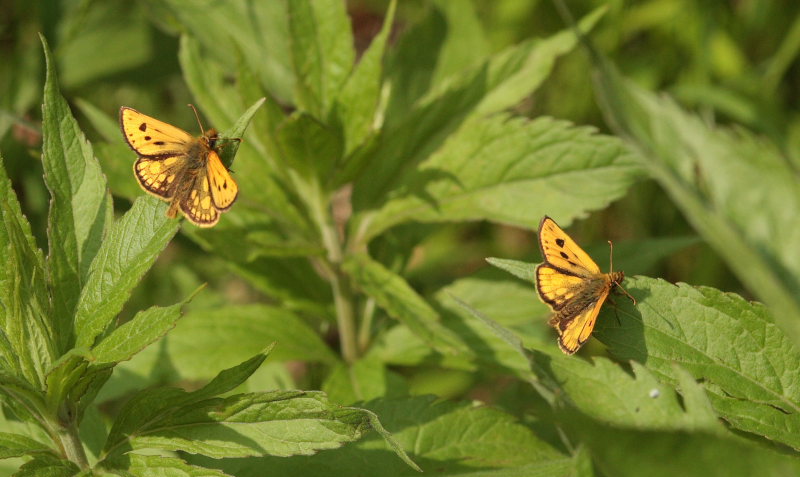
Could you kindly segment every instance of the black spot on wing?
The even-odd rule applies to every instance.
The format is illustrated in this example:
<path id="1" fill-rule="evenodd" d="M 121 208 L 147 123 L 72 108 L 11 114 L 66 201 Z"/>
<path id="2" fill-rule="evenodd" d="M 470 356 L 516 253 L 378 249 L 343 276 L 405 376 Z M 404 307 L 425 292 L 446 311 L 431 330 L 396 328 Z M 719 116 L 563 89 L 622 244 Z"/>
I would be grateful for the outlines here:
<path id="1" fill-rule="evenodd" d="M 562 251 L 563 252 L 560 252 L 561 257 L 565 259 L 569 259 L 569 255 Z"/>
<path id="2" fill-rule="evenodd" d="M 559 238 L 557 240 L 556 238 L 556 243 L 558 246 L 563 248 L 565 244 L 565 241 L 563 239 Z"/>
<path id="3" fill-rule="evenodd" d="M 163 141 L 156 141 L 152 144 L 158 145 L 160 146 L 165 144 L 165 142 Z M 149 140 L 149 136 L 147 139 Z"/>
<path id="4" fill-rule="evenodd" d="M 143 132 L 145 132 L 147 128 L 147 124 L 145 123 L 141 123 L 139 127 L 139 130 Z"/>
<path id="5" fill-rule="evenodd" d="M 151 136 L 145 136 L 144 138 L 146 141 L 150 141 L 152 139 Z"/>

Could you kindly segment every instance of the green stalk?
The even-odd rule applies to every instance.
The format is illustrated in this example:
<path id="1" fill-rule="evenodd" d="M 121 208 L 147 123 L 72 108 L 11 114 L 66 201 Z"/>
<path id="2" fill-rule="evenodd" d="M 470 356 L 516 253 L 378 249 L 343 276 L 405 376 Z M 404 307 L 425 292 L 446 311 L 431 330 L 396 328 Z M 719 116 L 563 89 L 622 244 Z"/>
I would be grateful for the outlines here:
<path id="1" fill-rule="evenodd" d="M 356 337 L 355 316 L 353 302 L 353 294 L 348 277 L 341 269 L 341 264 L 343 260 L 343 252 L 340 238 L 335 226 L 330 209 L 330 200 L 321 190 L 319 184 L 315 181 L 303 184 L 308 187 L 303 187 L 309 206 L 312 218 L 319 229 L 324 246 L 327 252 L 326 270 L 327 278 L 331 285 L 334 298 L 338 329 L 340 337 L 340 347 L 342 356 L 347 363 L 353 363 L 357 360 L 359 355 Z"/>
<path id="2" fill-rule="evenodd" d="M 71 461 L 78 465 L 80 469 L 84 470 L 89 468 L 89 463 L 79 436 L 77 426 L 75 422 L 70 422 L 69 424 L 61 426 L 58 431 L 58 439 L 66 457 Z"/>

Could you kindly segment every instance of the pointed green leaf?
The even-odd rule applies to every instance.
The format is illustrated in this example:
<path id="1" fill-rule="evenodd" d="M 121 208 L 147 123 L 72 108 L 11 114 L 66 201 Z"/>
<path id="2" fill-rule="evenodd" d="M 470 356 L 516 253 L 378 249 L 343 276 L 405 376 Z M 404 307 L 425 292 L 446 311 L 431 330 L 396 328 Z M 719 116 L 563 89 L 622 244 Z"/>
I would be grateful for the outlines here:
<path id="1" fill-rule="evenodd" d="M 287 6 L 285 1 L 249 2 L 240 0 L 228 2 L 207 4 L 200 8 L 188 8 L 184 0 L 164 0 L 158 5 L 165 8 L 176 18 L 181 30 L 187 32 L 203 45 L 203 56 L 206 60 L 201 65 L 222 65 L 226 71 L 236 71 L 236 60 L 245 62 L 254 73 L 263 86 L 284 102 L 291 100 L 294 81 L 290 48 L 290 34 L 287 19 Z"/>
<path id="2" fill-rule="evenodd" d="M 405 176 L 386 204 L 373 215 L 368 216 L 360 228 L 366 241 L 394 225 L 408 221 L 433 222 L 475 220 L 486 220 L 534 229 L 545 214 L 557 217 L 573 217 L 604 206 L 623 195 L 641 173 L 639 167 L 620 141 L 607 136 L 602 136 L 587 128 L 577 128 L 566 122 L 543 118 L 532 121 L 510 118 L 504 114 L 468 121 L 434 154 Z M 569 197 L 563 195 L 564 190 L 570 191 Z"/>
<path id="3" fill-rule="evenodd" d="M 404 117 L 418 100 L 433 89 L 437 89 L 449 78 L 463 73 L 465 69 L 485 60 L 490 51 L 488 43 L 473 4 L 452 2 L 446 0 L 427 2 L 427 13 L 423 19 L 412 25 L 405 31 L 387 55 L 387 81 L 391 87 L 385 119 L 390 122 L 399 117 Z"/>
<path id="4" fill-rule="evenodd" d="M 130 320 L 115 329 L 92 349 L 92 353 L 97 363 L 118 363 L 129 359 L 143 349 L 163 336 L 174 327 L 182 315 L 182 308 L 189 302 L 196 292 L 181 302 L 167 307 L 159 307 L 155 306 L 138 313 Z"/>
<path id="5" fill-rule="evenodd" d="M 69 409 L 71 414 L 75 415 L 76 422 L 80 422 L 84 411 L 110 376 L 112 371 L 112 365 L 108 363 L 95 364 L 91 360 L 91 355 L 84 350 L 72 349 L 57 361 L 47 375 L 47 390 L 46 394 L 47 404 L 50 415 L 62 415 L 64 409 Z"/>
<path id="6" fill-rule="evenodd" d="M 363 413 L 341 408 L 329 404 L 322 393 L 306 392 L 299 395 L 295 392 L 277 391 L 264 393 L 238 395 L 227 398 L 201 402 L 181 409 L 174 414 L 140 428 L 129 440 L 133 449 L 154 448 L 169 450 L 181 450 L 218 458 L 229 457 L 310 455 L 320 450 L 334 448 L 358 439 L 370 428 L 369 421 Z"/>
<path id="7" fill-rule="evenodd" d="M 138 199 L 127 213 L 114 224 L 92 263 L 88 280 L 81 294 L 76 313 L 75 322 L 78 347 L 87 347 L 93 345 L 96 337 L 104 333 L 129 297 L 133 289 L 177 231 L 180 222 L 166 217 L 166 203 L 154 197 L 146 196 Z"/>
<path id="8" fill-rule="evenodd" d="M 525 262 L 514 260 L 490 257 L 485 260 L 490 264 L 503 270 L 523 280 L 532 284 L 535 284 L 535 268 L 537 264 L 533 264 Z"/>
<path id="9" fill-rule="evenodd" d="M 37 248 L 29 223 L 23 214 L 6 172 L 3 160 L 0 155 L 0 249 L 4 262 L 0 269 L 0 356 L 6 370 L 42 387 L 46 370 L 57 355 L 56 341 L 50 320 L 51 311 L 47 291 L 45 265 L 41 250 Z"/>
<path id="10" fill-rule="evenodd" d="M 288 3 L 288 21 L 290 33 L 292 61 L 296 78 L 296 93 L 295 98 L 298 106 L 319 119 L 325 118 L 333 105 L 335 100 L 352 69 L 355 58 L 351 24 L 346 12 L 345 4 L 338 0 L 293 0 Z"/>
<path id="11" fill-rule="evenodd" d="M 79 128 L 66 101 L 60 94 L 55 65 L 46 40 L 41 36 L 47 67 L 47 77 L 44 90 L 43 121 L 43 153 L 42 160 L 44 175 L 51 197 L 48 225 L 48 237 L 50 249 L 48 259 L 49 280 L 52 286 L 54 312 L 51 317 L 59 340 L 59 348 L 65 351 L 72 339 L 72 317 L 83 285 L 88 281 L 89 267 L 113 218 L 111 197 L 98 162 L 93 156 L 92 148 Z"/>
<path id="12" fill-rule="evenodd" d="M 431 473 L 449 476 L 538 476 L 575 475 L 576 461 L 538 437 L 530 428 L 502 410 L 469 402 L 455 402 L 441 401 L 432 396 L 395 399 L 379 399 L 366 404 L 369 410 L 381 418 L 381 422 L 401 448 L 406 449 L 410 457 L 426 475 Z M 391 451 L 390 445 L 373 434 L 354 444 L 310 457 L 297 456 L 291 459 L 269 458 L 254 459 L 248 462 L 230 460 L 222 461 L 222 469 L 240 475 L 258 475 L 259 470 L 267 468 L 277 475 L 302 475 L 308 477 L 339 475 L 354 475 L 394 477 L 420 475 L 414 468 L 396 458 Z"/>
<path id="13" fill-rule="evenodd" d="M 416 293 L 404 279 L 386 268 L 366 255 L 351 255 L 346 260 L 343 266 L 345 271 L 362 291 L 374 299 L 378 306 L 382 308 L 392 317 L 400 321 L 410 328 L 413 332 L 432 346 L 445 353 L 453 354 L 465 349 L 462 342 L 454 335 L 452 331 L 442 326 L 438 313 L 420 296 Z"/>
<path id="14" fill-rule="evenodd" d="M 84 474 L 80 474 L 80 469 L 75 463 L 65 459 L 61 459 L 55 456 L 47 454 L 41 454 L 22 465 L 18 471 L 14 474 L 14 477 L 72 477 L 79 476 L 84 477 Z"/>
<path id="15" fill-rule="evenodd" d="M 385 14 L 381 30 L 373 39 L 344 85 L 336 101 L 334 113 L 342 124 L 345 145 L 344 150 L 345 155 L 349 154 L 364 142 L 374 126 L 382 87 L 384 53 L 387 41 L 393 25 L 397 0 L 392 0 Z"/>
<path id="16" fill-rule="evenodd" d="M 138 477 L 226 477 L 230 475 L 217 470 L 191 465 L 178 458 L 155 455 L 144 455 L 131 452 L 109 461 L 104 462 L 104 466 L 112 471 L 120 471 L 127 472 Z"/>
<path id="17" fill-rule="evenodd" d="M 26 455 L 31 455 L 41 453 L 54 453 L 53 449 L 29 437 L 22 435 L 3 432 L 0 435 L 0 459 L 6 459 L 12 457 L 18 457 Z"/>
<path id="18" fill-rule="evenodd" d="M 403 184 L 409 183 L 405 176 L 413 174 L 419 165 L 437 151 L 454 132 L 470 117 L 508 107 L 508 101 L 519 101 L 538 87 L 552 69 L 554 60 L 571 49 L 574 42 L 571 31 L 569 35 L 562 33 L 554 43 L 529 41 L 489 57 L 486 61 L 454 76 L 452 80 L 447 82 L 418 101 L 408 114 L 398 114 L 388 113 L 380 140 L 375 150 L 370 153 L 371 160 L 354 185 L 353 204 L 356 211 L 372 209 L 386 200 L 387 192 L 391 191 L 404 192 Z M 433 177 L 427 179 L 446 179 L 433 172 Z M 510 154 L 517 155 L 523 154 L 516 149 Z M 459 142 L 450 142 L 451 146 L 457 146 Z M 526 76 L 536 71 L 531 79 Z M 521 143 L 516 148 L 524 147 Z"/>
<path id="19" fill-rule="evenodd" d="M 129 444 L 127 440 L 130 435 L 154 422 L 158 422 L 174 414 L 182 407 L 191 406 L 232 390 L 241 384 L 256 371 L 266 358 L 272 347 L 272 345 L 248 360 L 228 369 L 221 371 L 214 379 L 201 389 L 193 392 L 187 392 L 181 389 L 173 388 L 151 388 L 140 392 L 128 401 L 119 413 L 110 432 L 104 448 L 104 453 L 113 455 L 117 455 L 126 450 Z M 284 398 L 302 394 L 302 392 L 288 392 L 282 395 Z"/>
<path id="20" fill-rule="evenodd" d="M 261 98 L 248 108 L 230 128 L 220 135 L 224 141 L 224 145 L 221 149 L 220 156 L 226 167 L 230 168 L 240 145 L 241 141 L 230 140 L 230 138 L 242 138 L 250 123 L 253 117 L 267 99 Z"/>

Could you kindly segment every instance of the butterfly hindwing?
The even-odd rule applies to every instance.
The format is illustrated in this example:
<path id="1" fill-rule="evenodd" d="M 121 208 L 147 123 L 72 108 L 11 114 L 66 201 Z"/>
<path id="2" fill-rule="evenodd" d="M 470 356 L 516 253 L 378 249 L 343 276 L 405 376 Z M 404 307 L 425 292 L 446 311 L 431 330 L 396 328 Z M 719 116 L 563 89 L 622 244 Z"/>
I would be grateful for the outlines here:
<path id="1" fill-rule="evenodd" d="M 196 225 L 202 227 L 210 227 L 214 225 L 218 222 L 220 214 L 216 207 L 213 203 L 212 198 L 208 175 L 205 171 L 201 171 L 195 179 L 194 185 L 180 198 L 180 208 L 187 219 Z"/>
<path id="2" fill-rule="evenodd" d="M 160 158 L 153 158 L 142 156 L 134 163 L 134 172 L 137 179 L 142 188 L 151 193 L 161 198 L 169 200 L 174 197 L 185 171 L 187 159 L 185 156 L 175 156 Z"/>
<path id="3" fill-rule="evenodd" d="M 226 211 L 232 206 L 238 195 L 238 186 L 231 176 L 229 172 L 222 162 L 218 154 L 214 151 L 210 151 L 208 158 L 208 176 L 210 184 L 211 195 L 215 206 L 221 211 Z"/>
<path id="4" fill-rule="evenodd" d="M 559 335 L 559 346 L 566 354 L 574 354 L 590 337 L 594 327 L 601 308 L 608 294 L 607 289 L 604 294 L 590 303 L 584 308 L 578 312 L 570 316 L 555 320 L 553 324 Z M 558 317 L 557 313 L 554 318 Z"/>

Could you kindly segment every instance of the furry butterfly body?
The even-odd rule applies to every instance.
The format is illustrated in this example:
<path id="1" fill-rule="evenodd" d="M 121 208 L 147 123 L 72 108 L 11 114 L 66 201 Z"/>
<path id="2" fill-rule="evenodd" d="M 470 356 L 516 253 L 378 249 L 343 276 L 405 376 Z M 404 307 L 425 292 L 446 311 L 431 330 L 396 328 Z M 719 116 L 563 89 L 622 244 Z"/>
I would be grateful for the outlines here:
<path id="1" fill-rule="evenodd" d="M 201 227 L 211 227 L 218 222 L 221 212 L 228 211 L 238 196 L 238 187 L 217 153 L 217 132 L 212 128 L 199 137 L 195 137 L 183 130 L 127 107 L 121 107 L 120 112 L 120 124 L 126 142 L 140 156 L 134 165 L 134 173 L 141 187 L 146 191 L 171 203 L 166 215 L 172 218 L 176 217 L 179 211 L 192 223 Z"/>
<path id="2" fill-rule="evenodd" d="M 559 333 L 559 346 L 564 353 L 573 354 L 588 340 L 595 325 L 598 314 L 613 287 L 619 286 L 624 279 L 624 272 L 602 273 L 596 263 L 549 217 L 545 216 L 539 224 L 539 246 L 545 262 L 536 267 L 536 286 L 540 299 L 550 307 L 553 313 L 550 323 Z"/>

